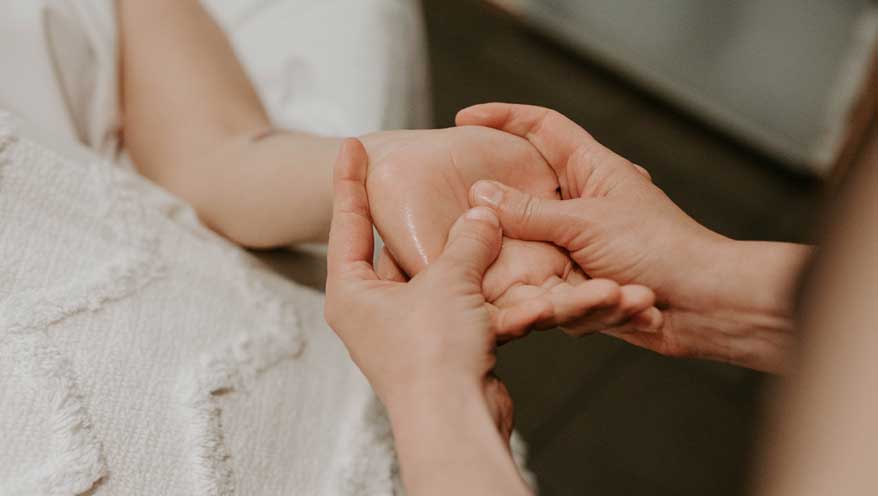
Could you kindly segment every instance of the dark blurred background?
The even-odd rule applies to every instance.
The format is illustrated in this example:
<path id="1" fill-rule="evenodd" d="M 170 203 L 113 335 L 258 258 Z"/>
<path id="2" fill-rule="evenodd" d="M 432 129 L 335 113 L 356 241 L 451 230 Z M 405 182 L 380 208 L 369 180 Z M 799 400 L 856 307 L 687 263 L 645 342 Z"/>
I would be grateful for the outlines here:
<path id="1" fill-rule="evenodd" d="M 506 382 L 516 403 L 517 428 L 529 444 L 531 465 L 544 495 L 745 495 L 769 379 L 757 373 L 718 364 L 665 358 L 599 335 L 576 340 L 555 332 L 546 332 L 501 348 L 498 373 Z M 578 122 L 604 144 L 649 170 L 655 182 L 690 215 L 710 228 L 733 238 L 810 242 L 815 235 L 824 182 L 747 145 L 709 123 L 650 92 L 522 19 L 477 0 L 425 0 L 434 96 L 435 126 L 450 127 L 458 109 L 487 100 L 528 103 L 554 108 Z"/>

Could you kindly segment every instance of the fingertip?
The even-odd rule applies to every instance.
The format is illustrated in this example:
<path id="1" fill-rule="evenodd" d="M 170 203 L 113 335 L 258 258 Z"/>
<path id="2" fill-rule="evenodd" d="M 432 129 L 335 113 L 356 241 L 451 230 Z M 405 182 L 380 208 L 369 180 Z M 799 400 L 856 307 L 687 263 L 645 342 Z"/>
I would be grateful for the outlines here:
<path id="1" fill-rule="evenodd" d="M 470 203 L 474 206 L 486 206 L 496 209 L 501 206 L 504 198 L 506 187 L 500 183 L 490 180 L 479 180 L 470 187 Z"/>
<path id="2" fill-rule="evenodd" d="M 495 228 L 499 228 L 501 226 L 498 218 L 494 211 L 489 208 L 482 206 L 478 206 L 468 210 L 464 215 L 464 219 L 486 223 Z"/>
<path id="3" fill-rule="evenodd" d="M 634 315 L 630 322 L 631 326 L 638 331 L 649 333 L 657 333 L 661 328 L 664 322 L 664 316 L 660 310 L 653 306 Z"/>
<path id="4" fill-rule="evenodd" d="M 335 166 L 335 180 L 362 180 L 365 175 L 365 166 L 368 161 L 368 155 L 362 142 L 356 138 L 346 138 L 341 143 Z"/>
<path id="5" fill-rule="evenodd" d="M 541 323 L 553 323 L 554 311 L 552 303 L 546 299 L 536 298 L 499 311 L 497 317 L 495 333 L 501 340 L 508 340 L 523 337 Z"/>
<path id="6" fill-rule="evenodd" d="M 475 125 L 487 125 L 491 120 L 492 115 L 491 108 L 492 104 L 478 104 L 462 109 L 456 115 L 455 120 L 456 126 Z"/>
<path id="7" fill-rule="evenodd" d="M 603 298 L 594 305 L 595 309 L 605 308 L 615 306 L 619 303 L 622 297 L 622 290 L 617 282 L 607 279 L 592 279 L 585 282 L 593 291 L 600 292 L 604 294 Z"/>
<path id="8" fill-rule="evenodd" d="M 635 168 L 639 174 L 640 174 L 644 177 L 649 181 L 652 182 L 652 178 L 650 172 L 649 174 L 648 170 L 641 166 L 636 164 L 632 164 Z"/>
<path id="9" fill-rule="evenodd" d="M 471 274 L 477 274 L 480 278 L 497 257 L 502 245 L 502 231 L 500 227 L 500 221 L 492 210 L 486 207 L 475 207 L 468 210 L 455 221 L 450 230 L 444 250 L 437 261 L 446 266 L 448 270 L 456 271 L 463 270 Z"/>
<path id="10" fill-rule="evenodd" d="M 450 230 L 448 238 L 449 244 L 461 237 L 476 238 L 481 238 L 490 243 L 498 242 L 502 235 L 500 221 L 496 214 L 492 209 L 482 206 L 477 206 L 469 209 L 455 221 Z"/>
<path id="11" fill-rule="evenodd" d="M 621 288 L 621 298 L 620 305 L 624 312 L 629 315 L 646 309 L 655 305 L 655 294 L 650 288 L 640 285 L 626 285 Z"/>

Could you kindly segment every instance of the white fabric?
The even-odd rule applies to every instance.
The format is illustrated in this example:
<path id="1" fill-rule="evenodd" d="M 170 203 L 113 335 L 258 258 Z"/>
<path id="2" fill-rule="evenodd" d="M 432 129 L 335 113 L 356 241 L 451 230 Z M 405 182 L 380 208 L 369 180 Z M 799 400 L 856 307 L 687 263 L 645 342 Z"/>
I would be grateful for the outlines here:
<path id="1" fill-rule="evenodd" d="M 388 426 L 368 386 L 322 319 L 322 296 L 286 281 L 260 266 L 252 257 L 200 226 L 188 208 L 130 172 L 97 160 L 77 161 L 67 159 L 34 141 L 5 115 L 0 140 L 0 278 L 3 282 L 0 306 L 0 494 L 80 494 L 94 487 L 94 494 L 250 495 L 255 494 L 392 494 L 395 467 Z"/>
<path id="2" fill-rule="evenodd" d="M 427 58 L 424 50 L 423 29 L 418 0 L 206 0 L 207 4 L 231 36 L 273 118 L 280 126 L 330 135 L 353 136 L 381 129 L 423 127 L 430 126 L 429 97 L 427 89 Z"/>
<path id="3" fill-rule="evenodd" d="M 6 0 L 0 7 L 0 110 L 0 122 L 0 495 L 124 495 L 393 494 L 396 469 L 388 424 L 374 395 L 322 318 L 322 295 L 275 276 L 249 255 L 202 227 L 188 207 L 127 169 L 111 165 L 119 155 L 115 25 L 111 0 L 71 1 Z M 211 2 L 210 6 L 231 32 L 244 60 L 278 124 L 316 132 L 350 134 L 419 124 L 408 116 L 424 115 L 423 62 L 416 5 L 402 0 Z"/>

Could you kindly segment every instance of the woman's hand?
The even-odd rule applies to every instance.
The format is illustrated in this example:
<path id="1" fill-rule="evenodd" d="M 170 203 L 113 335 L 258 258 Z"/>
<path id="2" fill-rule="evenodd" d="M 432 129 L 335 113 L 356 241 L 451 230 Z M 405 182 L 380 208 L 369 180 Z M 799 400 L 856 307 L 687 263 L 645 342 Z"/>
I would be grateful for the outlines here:
<path id="1" fill-rule="evenodd" d="M 544 156 L 558 177 L 563 201 L 540 197 L 495 183 L 481 181 L 471 189 L 471 204 L 495 207 L 507 236 L 529 240 L 550 241 L 568 250 L 571 256 L 589 276 L 644 285 L 654 289 L 663 312 L 651 309 L 635 317 L 628 326 L 608 332 L 630 342 L 667 355 L 709 358 L 768 371 L 783 371 L 792 342 L 791 297 L 793 280 L 809 250 L 805 247 L 779 243 L 757 243 L 735 242 L 704 228 L 679 209 L 651 180 L 646 171 L 599 144 L 581 128 L 557 112 L 537 107 L 503 104 L 485 104 L 460 111 L 456 122 L 461 125 L 485 125 L 528 139 Z M 574 323 L 570 332 L 580 331 Z"/>
<path id="2" fill-rule="evenodd" d="M 464 127 L 429 131 L 395 131 L 379 133 L 364 138 L 370 161 L 367 185 L 373 219 L 389 250 L 379 255 L 379 274 L 386 278 L 404 279 L 403 274 L 416 275 L 442 254 L 449 228 L 461 214 L 469 208 L 468 190 L 478 179 L 493 179 L 523 190 L 539 198 L 558 199 L 558 182 L 551 168 L 534 148 L 525 139 L 482 127 Z M 642 287 L 619 287 L 613 282 L 605 280 L 589 280 L 564 251 L 549 243 L 504 238 L 501 253 L 484 277 L 482 289 L 487 300 L 499 308 L 509 308 L 532 299 L 548 308 L 537 325 L 544 328 L 584 318 L 595 328 L 603 328 L 619 322 L 652 306 L 654 297 L 651 291 Z M 502 326 L 495 329 L 502 339 L 519 335 L 525 328 L 509 329 Z"/>
<path id="3" fill-rule="evenodd" d="M 507 436 L 511 428 L 511 402 L 506 391 L 490 373 L 494 365 L 495 333 L 497 328 L 525 329 L 543 317 L 544 307 L 523 303 L 500 309 L 488 303 L 482 295 L 482 277 L 499 253 L 502 237 L 498 220 L 489 208 L 471 209 L 454 223 L 441 256 L 407 283 L 379 279 L 371 265 L 373 244 L 370 208 L 365 186 L 368 157 L 360 142 L 351 139 L 343 144 L 334 175 L 334 210 L 328 250 L 328 271 L 325 312 L 328 323 L 336 331 L 390 413 L 402 466 L 403 479 L 410 494 L 523 494 L 527 492 L 512 462 L 505 442 L 497 427 Z"/>

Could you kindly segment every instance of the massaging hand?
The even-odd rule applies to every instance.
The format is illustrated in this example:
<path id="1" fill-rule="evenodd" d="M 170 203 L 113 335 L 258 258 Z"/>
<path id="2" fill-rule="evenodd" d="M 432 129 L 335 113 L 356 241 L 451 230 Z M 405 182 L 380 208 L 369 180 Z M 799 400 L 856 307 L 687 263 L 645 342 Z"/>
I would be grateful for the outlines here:
<path id="1" fill-rule="evenodd" d="M 563 200 L 542 197 L 491 182 L 479 182 L 471 190 L 471 204 L 495 207 L 506 235 L 522 239 L 550 241 L 568 250 L 571 256 L 587 274 L 626 283 L 642 284 L 655 290 L 662 312 L 653 308 L 640 314 L 626 326 L 608 332 L 630 342 L 668 355 L 705 357 L 763 369 L 774 369 L 771 359 L 762 362 L 758 355 L 770 355 L 769 343 L 782 341 L 785 330 L 772 330 L 772 317 L 768 316 L 746 328 L 732 330 L 729 323 L 743 317 L 743 307 L 724 306 L 723 287 L 733 287 L 735 277 L 747 263 L 729 249 L 733 242 L 704 228 L 679 209 L 651 180 L 644 170 L 599 144 L 579 126 L 556 112 L 538 107 L 503 104 L 485 104 L 462 110 L 456 118 L 459 125 L 483 125 L 526 138 L 541 152 L 557 175 Z M 737 293 L 762 294 L 765 288 L 751 288 Z M 574 326 L 569 330 L 575 334 L 579 330 Z"/>
<path id="2" fill-rule="evenodd" d="M 514 331 L 532 326 L 542 316 L 543 308 L 525 301 L 500 309 L 487 302 L 482 293 L 482 277 L 500 252 L 502 235 L 496 215 L 488 208 L 470 210 L 454 223 L 441 255 L 408 282 L 381 280 L 371 266 L 373 243 L 370 205 L 365 189 L 367 158 L 361 143 L 350 139 L 343 146 L 334 175 L 334 210 L 328 250 L 328 274 L 326 290 L 326 319 L 348 348 L 353 359 L 370 381 L 377 394 L 390 409 L 409 400 L 406 395 L 446 386 L 446 381 L 462 388 L 478 387 L 502 432 L 508 436 L 512 426 L 511 402 L 503 384 L 489 374 L 494 365 L 495 333 L 500 327 Z"/>
<path id="3" fill-rule="evenodd" d="M 421 272 L 443 252 L 449 227 L 469 207 L 468 190 L 479 179 L 493 179 L 511 185 L 539 198 L 557 199 L 558 182 L 550 167 L 527 141 L 511 135 L 482 127 L 459 127 L 449 129 L 422 131 L 397 131 L 373 134 L 364 138 L 370 161 L 367 185 L 372 216 L 388 250 L 380 255 L 377 269 L 382 278 L 399 280 Z M 614 282 L 587 278 L 562 250 L 549 243 L 504 238 L 501 254 L 485 275 L 483 289 L 486 299 L 500 308 L 507 308 L 529 299 L 545 308 L 536 326 L 546 328 L 583 316 L 592 325 L 603 327 L 649 308 L 653 302 L 653 292 L 638 286 L 618 287 Z M 496 328 L 502 338 L 518 335 L 526 329 L 520 328 L 513 332 L 503 326 Z"/>

